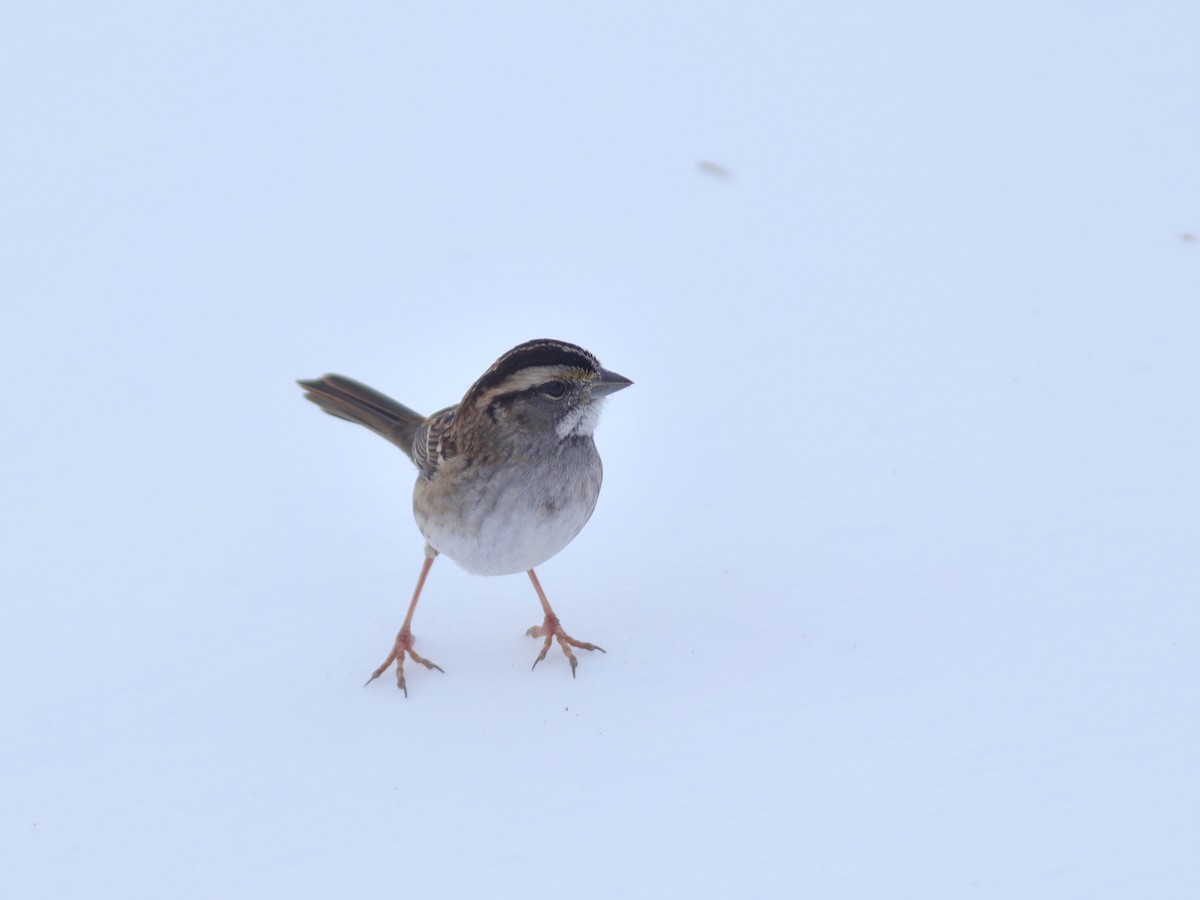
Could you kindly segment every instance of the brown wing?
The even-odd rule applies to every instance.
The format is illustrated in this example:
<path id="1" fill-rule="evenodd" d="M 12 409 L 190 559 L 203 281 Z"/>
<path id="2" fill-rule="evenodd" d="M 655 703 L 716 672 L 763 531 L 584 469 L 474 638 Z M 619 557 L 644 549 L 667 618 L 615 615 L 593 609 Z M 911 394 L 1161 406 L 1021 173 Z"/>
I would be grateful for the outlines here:
<path id="1" fill-rule="evenodd" d="M 453 406 L 432 415 L 417 428 L 413 445 L 413 459 L 422 475 L 427 478 L 433 478 L 443 460 L 449 459 L 457 455 L 457 447 L 453 432 L 453 427 L 457 406 Z"/>

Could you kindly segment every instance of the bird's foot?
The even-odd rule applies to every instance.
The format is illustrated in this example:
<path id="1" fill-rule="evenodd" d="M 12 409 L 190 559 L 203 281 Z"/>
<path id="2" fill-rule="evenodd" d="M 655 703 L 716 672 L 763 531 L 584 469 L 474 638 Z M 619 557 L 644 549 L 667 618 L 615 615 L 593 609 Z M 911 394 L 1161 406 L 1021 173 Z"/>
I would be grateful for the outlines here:
<path id="1" fill-rule="evenodd" d="M 556 638 L 569 662 L 573 679 L 577 665 L 577 658 L 570 647 L 576 647 L 584 650 L 606 652 L 600 646 L 574 639 L 564 631 L 557 616 L 551 614 L 546 616 L 542 625 L 529 628 L 526 635 L 536 638 L 544 638 L 544 643 L 540 652 L 533 664 L 533 668 L 546 657 L 552 643 Z"/>
<path id="2" fill-rule="evenodd" d="M 405 656 L 409 656 L 414 661 L 423 665 L 428 669 L 435 669 L 440 672 L 444 672 L 441 667 L 416 653 L 413 647 L 415 640 L 411 632 L 406 628 L 402 628 L 396 638 L 394 646 L 387 658 L 373 673 L 365 684 L 369 684 L 383 674 L 394 661 L 396 665 L 396 671 L 397 685 L 408 697 L 403 667 Z"/>

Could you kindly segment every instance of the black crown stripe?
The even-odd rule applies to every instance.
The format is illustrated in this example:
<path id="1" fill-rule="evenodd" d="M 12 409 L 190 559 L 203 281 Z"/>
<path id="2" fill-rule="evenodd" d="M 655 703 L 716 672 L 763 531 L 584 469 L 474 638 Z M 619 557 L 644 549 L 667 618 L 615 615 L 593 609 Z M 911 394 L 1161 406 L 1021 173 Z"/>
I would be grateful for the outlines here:
<path id="1" fill-rule="evenodd" d="M 485 392 L 495 387 L 520 370 L 538 366 L 561 366 L 577 368 L 594 373 L 601 367 L 597 358 L 579 346 L 555 340 L 542 339 L 529 341 L 519 345 L 501 356 L 475 384 L 468 393 L 468 398 L 477 399 Z"/>

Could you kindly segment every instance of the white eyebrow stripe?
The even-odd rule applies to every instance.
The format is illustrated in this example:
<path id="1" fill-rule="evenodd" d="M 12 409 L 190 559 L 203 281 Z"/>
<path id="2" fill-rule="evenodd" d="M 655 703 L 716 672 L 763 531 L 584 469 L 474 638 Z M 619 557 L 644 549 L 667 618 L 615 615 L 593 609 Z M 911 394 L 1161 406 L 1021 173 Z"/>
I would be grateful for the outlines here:
<path id="1" fill-rule="evenodd" d="M 487 392 L 485 396 L 489 399 L 498 395 L 517 392 L 538 386 L 554 379 L 575 379 L 582 380 L 581 376 L 585 375 L 584 370 L 568 367 L 549 365 L 529 367 L 519 370 Z"/>

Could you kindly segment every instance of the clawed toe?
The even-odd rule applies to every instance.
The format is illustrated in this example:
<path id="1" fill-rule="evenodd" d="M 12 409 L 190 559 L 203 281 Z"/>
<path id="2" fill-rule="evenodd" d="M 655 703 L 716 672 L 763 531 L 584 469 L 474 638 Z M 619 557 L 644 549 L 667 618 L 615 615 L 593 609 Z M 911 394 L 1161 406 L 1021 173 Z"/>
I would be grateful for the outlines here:
<path id="1" fill-rule="evenodd" d="M 535 660 L 531 669 L 535 669 L 538 663 L 545 659 L 553 641 L 557 640 L 569 662 L 573 679 L 578 665 L 577 659 L 571 647 L 579 648 L 584 650 L 605 652 L 601 646 L 577 640 L 566 633 L 556 616 L 547 616 L 543 624 L 539 626 L 534 626 L 527 630 L 527 635 L 536 638 L 544 638 L 544 642 L 540 652 Z"/>
<path id="2" fill-rule="evenodd" d="M 396 665 L 397 687 L 404 692 L 406 699 L 408 695 L 404 671 L 404 660 L 406 655 L 416 662 L 423 665 L 428 669 L 434 669 L 444 674 L 444 670 L 433 662 L 417 654 L 413 648 L 414 639 L 410 632 L 403 630 L 397 637 L 394 647 L 387 658 L 372 674 L 364 686 L 368 685 L 382 675 L 394 661 Z"/>

